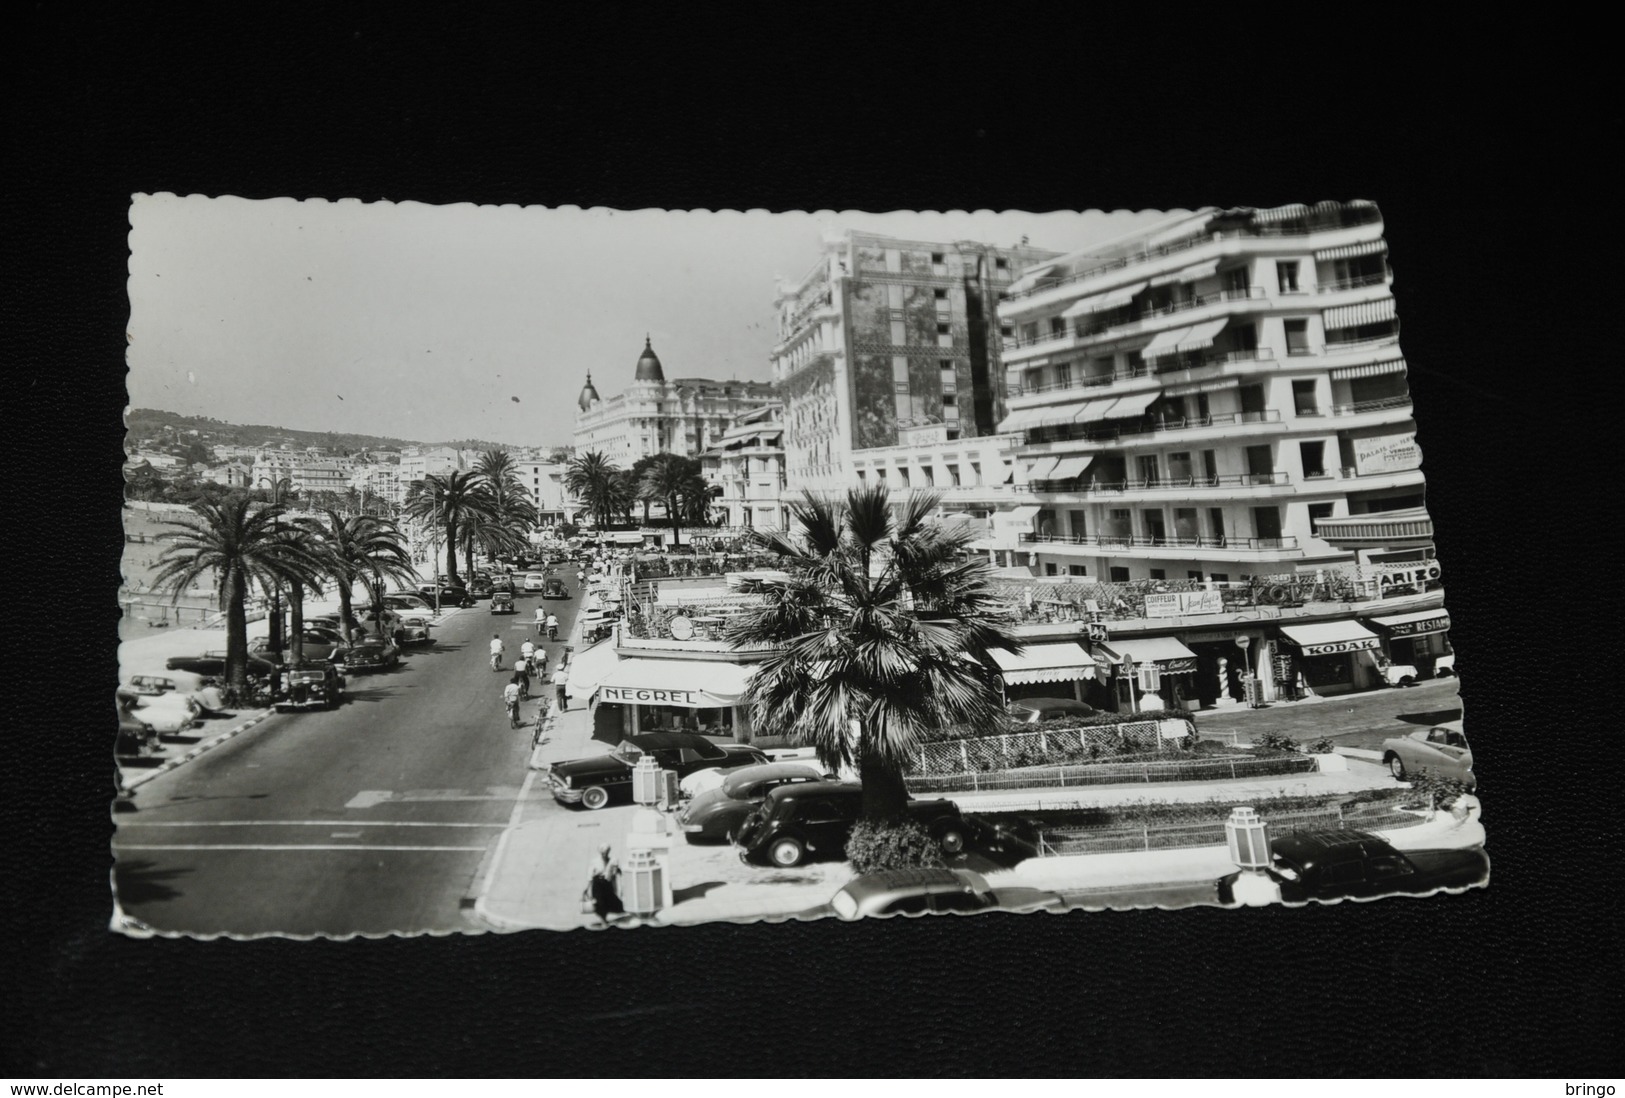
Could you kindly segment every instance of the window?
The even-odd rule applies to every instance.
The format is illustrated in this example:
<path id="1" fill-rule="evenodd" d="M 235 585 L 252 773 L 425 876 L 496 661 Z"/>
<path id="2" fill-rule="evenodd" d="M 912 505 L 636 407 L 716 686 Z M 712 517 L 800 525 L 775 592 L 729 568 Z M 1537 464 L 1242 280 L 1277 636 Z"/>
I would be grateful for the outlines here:
<path id="1" fill-rule="evenodd" d="M 1281 522 L 1278 508 L 1274 506 L 1252 507 L 1253 523 L 1256 537 L 1264 541 L 1278 541 L 1281 537 Z"/>
<path id="2" fill-rule="evenodd" d="M 957 487 L 961 484 L 959 469 L 957 465 L 949 464 L 946 468 L 951 485 Z"/>
<path id="3" fill-rule="evenodd" d="M 1125 567 L 1112 566 L 1109 570 L 1109 581 L 1115 583 L 1125 583 L 1130 581 L 1129 569 Z"/>
<path id="4" fill-rule="evenodd" d="M 1148 455 L 1137 458 L 1139 479 L 1148 485 L 1154 485 L 1158 483 L 1159 479 L 1158 461 L 1156 455 Z"/>
<path id="5" fill-rule="evenodd" d="M 1306 355 L 1310 353 L 1307 330 L 1307 320 L 1303 319 L 1283 321 L 1287 351 L 1288 355 Z"/>
<path id="6" fill-rule="evenodd" d="M 1299 416 L 1319 416 L 1316 392 L 1316 384 L 1314 380 L 1294 380 L 1292 384 L 1295 414 Z"/>
<path id="7" fill-rule="evenodd" d="M 1299 268 L 1299 261 L 1278 261 L 1276 265 L 1279 293 L 1300 293 L 1298 278 Z"/>
<path id="8" fill-rule="evenodd" d="M 891 284 L 886 287 L 888 307 L 894 310 L 901 310 L 904 306 L 904 288 L 897 284 Z"/>
<path id="9" fill-rule="evenodd" d="M 948 296 L 946 289 L 938 288 L 933 291 L 935 300 L 945 301 Z"/>
<path id="10" fill-rule="evenodd" d="M 970 467 L 972 475 L 972 486 L 980 486 L 982 483 L 982 475 L 979 463 L 975 462 L 971 462 Z"/>
<path id="11" fill-rule="evenodd" d="M 1045 574 L 1052 576 L 1059 574 L 1058 564 L 1047 562 L 1045 564 Z"/>
<path id="12" fill-rule="evenodd" d="M 1202 572 L 1198 570 L 1187 570 L 1187 580 L 1199 582 L 1204 578 Z"/>
<path id="13" fill-rule="evenodd" d="M 1228 573 L 1221 573 L 1215 572 L 1209 574 L 1209 581 L 1217 583 L 1225 583 L 1229 582 L 1229 577 Z"/>
<path id="14" fill-rule="evenodd" d="M 1055 366 L 1055 371 L 1056 385 L 1060 387 L 1069 387 L 1072 383 L 1072 365 L 1069 361 Z"/>
<path id="15" fill-rule="evenodd" d="M 1220 508 L 1208 508 L 1211 537 L 1221 542 L 1225 539 L 1224 511 Z"/>
<path id="16" fill-rule="evenodd" d="M 1226 295 L 1236 297 L 1247 297 L 1250 293 L 1250 275 L 1247 267 L 1238 267 L 1223 272 L 1224 286 Z"/>
<path id="17" fill-rule="evenodd" d="M 1153 580 L 1166 580 L 1166 569 L 1154 568 L 1149 570 L 1149 578 Z"/>
<path id="18" fill-rule="evenodd" d="M 1308 504 L 1308 514 L 1311 533 L 1318 536 L 1318 528 L 1317 524 L 1320 519 L 1331 518 L 1334 510 L 1334 504 L 1327 502 L 1327 503 Z"/>
<path id="19" fill-rule="evenodd" d="M 935 478 L 932 466 L 921 466 L 921 474 L 924 485 L 930 487 L 935 486 Z"/>
<path id="20" fill-rule="evenodd" d="M 1003 271 L 1007 271 L 1009 266 L 1007 259 L 1002 257 L 996 257 L 994 263 L 996 270 Z"/>
<path id="21" fill-rule="evenodd" d="M 890 325 L 890 343 L 895 346 L 903 346 L 907 344 L 906 324 L 901 320 L 891 320 Z"/>
<path id="22" fill-rule="evenodd" d="M 1002 338 L 1007 339 L 1012 338 L 1014 330 L 1013 324 L 1009 322 L 1000 322 L 1000 334 Z"/>
<path id="23" fill-rule="evenodd" d="M 930 258 L 930 260 L 933 265 L 940 265 L 944 263 L 944 253 L 936 252 L 932 252 Z"/>
<path id="24" fill-rule="evenodd" d="M 1324 441 L 1305 441 L 1299 443 L 1300 455 L 1304 478 L 1327 476 L 1325 469 L 1324 458 L 1325 445 Z"/>
<path id="25" fill-rule="evenodd" d="M 900 467 L 897 470 L 898 479 L 901 486 L 906 488 L 910 486 L 910 474 L 907 468 Z"/>
<path id="26" fill-rule="evenodd" d="M 1232 344 L 1237 352 L 1251 352 L 1257 350 L 1257 330 L 1255 325 L 1251 323 L 1232 325 L 1229 329 Z"/>

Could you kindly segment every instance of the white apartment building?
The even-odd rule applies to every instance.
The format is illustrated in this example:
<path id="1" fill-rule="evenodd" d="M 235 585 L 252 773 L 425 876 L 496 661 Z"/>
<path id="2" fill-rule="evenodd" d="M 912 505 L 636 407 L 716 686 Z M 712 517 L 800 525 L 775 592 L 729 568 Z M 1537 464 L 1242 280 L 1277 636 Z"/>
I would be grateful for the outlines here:
<path id="1" fill-rule="evenodd" d="M 1364 559 L 1431 556 L 1431 536 L 1371 545 L 1372 516 L 1421 515 L 1423 485 L 1379 212 L 1372 203 L 1354 202 L 1255 210 L 1201 209 L 1118 241 L 1031 267 L 1006 293 L 1000 316 L 1012 331 L 1004 346 L 1011 410 L 999 429 L 1024 435 L 1016 476 L 1025 521 L 1018 543 L 1037 573 L 1111 580 L 1232 579 Z"/>
<path id="2" fill-rule="evenodd" d="M 606 400 L 600 397 L 589 372 L 578 400 L 573 441 L 576 454 L 598 451 L 620 469 L 629 469 L 641 458 L 665 452 L 694 458 L 717 445 L 736 416 L 773 401 L 772 385 L 751 381 L 719 381 L 703 378 L 666 379 L 661 363 L 648 339 L 635 367 L 634 378 L 625 391 Z"/>
<path id="3" fill-rule="evenodd" d="M 351 475 L 350 486 L 358 492 L 384 500 L 395 505 L 403 504 L 408 483 L 402 480 L 400 468 L 397 464 L 375 463 L 358 466 Z"/>
<path id="4" fill-rule="evenodd" d="M 407 486 L 430 475 L 443 476 L 455 471 L 468 471 L 468 466 L 464 463 L 462 454 L 456 449 L 448 447 L 409 449 L 402 453 L 399 468 L 400 480 Z"/>
<path id="5" fill-rule="evenodd" d="M 782 530 L 788 528 L 788 509 L 785 499 L 786 482 L 782 441 L 781 405 L 773 403 L 741 415 L 724 434 L 719 445 L 701 457 L 703 474 L 719 493 L 714 506 L 726 513 L 725 524 L 730 528 L 769 530 Z"/>
<path id="6" fill-rule="evenodd" d="M 537 508 L 540 522 L 545 525 L 572 521 L 578 506 L 569 496 L 563 484 L 567 469 L 565 464 L 520 458 L 515 464 L 520 482 L 530 495 L 531 501 Z"/>

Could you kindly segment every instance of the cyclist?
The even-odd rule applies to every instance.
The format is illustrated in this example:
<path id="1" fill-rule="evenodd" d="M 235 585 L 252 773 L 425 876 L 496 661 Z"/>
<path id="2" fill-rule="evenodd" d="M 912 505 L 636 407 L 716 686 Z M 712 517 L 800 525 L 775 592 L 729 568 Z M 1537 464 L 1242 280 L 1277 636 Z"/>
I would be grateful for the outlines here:
<path id="1" fill-rule="evenodd" d="M 519 676 L 515 676 L 505 687 L 503 693 L 503 699 L 509 715 L 511 728 L 517 728 L 521 726 L 520 714 L 520 689 Z"/>
<path id="2" fill-rule="evenodd" d="M 529 663 L 526 659 L 520 658 L 513 664 L 514 681 L 519 683 L 521 698 L 528 698 L 531 676 Z"/>
<path id="3" fill-rule="evenodd" d="M 505 647 L 500 634 L 494 634 L 489 646 L 492 671 L 499 671 L 503 669 L 504 653 Z"/>
<path id="4" fill-rule="evenodd" d="M 559 627 L 559 622 L 557 616 L 551 612 L 547 614 L 546 622 L 546 626 L 549 639 L 556 641 Z"/>
<path id="5" fill-rule="evenodd" d="M 527 663 L 533 665 L 536 653 L 536 645 L 528 638 L 520 645 L 520 655 Z"/>

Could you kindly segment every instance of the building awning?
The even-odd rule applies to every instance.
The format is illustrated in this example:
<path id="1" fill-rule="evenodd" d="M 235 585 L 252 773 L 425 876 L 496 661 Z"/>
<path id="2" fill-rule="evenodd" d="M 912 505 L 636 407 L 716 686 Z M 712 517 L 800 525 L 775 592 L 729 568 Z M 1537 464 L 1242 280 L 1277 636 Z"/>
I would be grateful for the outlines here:
<path id="1" fill-rule="evenodd" d="M 602 641 L 592 647 L 577 653 L 569 665 L 566 692 L 570 698 L 583 698 L 590 697 L 599 684 L 615 667 L 619 661 L 613 638 Z"/>
<path id="2" fill-rule="evenodd" d="M 663 705 L 687 708 L 720 708 L 738 704 L 754 671 L 754 666 L 728 662 L 678 659 L 633 659 L 622 659 L 609 675 L 598 684 L 599 702 L 638 705 Z"/>
<path id="3" fill-rule="evenodd" d="M 1380 239 L 1314 251 L 1315 261 L 1327 261 L 1351 258 L 1372 254 L 1386 253 L 1387 249 L 1385 241 Z"/>
<path id="4" fill-rule="evenodd" d="M 1100 418 L 1128 418 L 1142 415 L 1150 405 L 1156 401 L 1161 394 L 1160 389 L 1123 396 L 1115 400 L 1110 408 L 1105 410 Z"/>
<path id="5" fill-rule="evenodd" d="M 1211 393 L 1239 387 L 1239 383 L 1233 378 L 1221 379 L 1190 383 L 1174 386 L 1170 386 L 1164 390 L 1164 395 L 1171 397 L 1191 395 L 1201 393 Z"/>
<path id="6" fill-rule="evenodd" d="M 1258 209 L 1253 211 L 1253 221 L 1257 224 L 1271 224 L 1303 218 L 1309 216 L 1310 210 L 1308 206 L 1301 204 L 1291 204 L 1268 209 Z"/>
<path id="7" fill-rule="evenodd" d="M 1006 288 L 1006 293 L 1011 294 L 1023 293 L 1035 287 L 1039 281 L 1058 267 L 1060 263 L 1053 262 L 1042 264 L 1028 270 Z"/>
<path id="8" fill-rule="evenodd" d="M 1071 422 L 1076 423 L 1087 423 L 1103 419 L 1110 408 L 1118 402 L 1117 398 L 1105 397 L 1083 402 L 1073 407 L 1074 413 Z"/>
<path id="9" fill-rule="evenodd" d="M 1021 432 L 1032 429 L 1039 425 L 1038 421 L 1044 413 L 1052 410 L 1045 408 L 1024 408 L 1011 411 L 998 425 L 996 429 L 997 433 L 1012 433 Z"/>
<path id="10" fill-rule="evenodd" d="M 1191 332 L 1191 328 L 1187 326 L 1158 333 L 1139 353 L 1142 359 L 1147 360 L 1175 353 L 1181 340 Z"/>
<path id="11" fill-rule="evenodd" d="M 1058 459 L 1051 457 L 1042 457 L 1029 465 L 1027 471 L 1029 480 L 1038 480 L 1047 479 L 1056 465 Z"/>
<path id="12" fill-rule="evenodd" d="M 1192 326 L 1179 341 L 1177 349 L 1182 354 L 1211 347 L 1215 337 L 1227 324 L 1228 318 L 1220 318 Z"/>
<path id="13" fill-rule="evenodd" d="M 1393 548 L 1432 544 L 1433 528 L 1430 516 L 1425 509 L 1411 508 L 1397 511 L 1379 512 L 1315 520 L 1315 536 L 1339 547 L 1374 547 Z"/>
<path id="14" fill-rule="evenodd" d="M 1197 670 L 1197 655 L 1174 637 L 1118 638 L 1098 645 L 1097 650 L 1105 654 L 1110 662 L 1120 664 L 1127 659 L 1138 665 L 1154 663 L 1166 674 L 1192 673 Z"/>
<path id="15" fill-rule="evenodd" d="M 1025 645 L 1020 655 L 997 649 L 988 650 L 1006 685 L 1014 685 L 1057 682 L 1095 678 L 1096 672 L 1093 658 L 1076 641 Z"/>
<path id="16" fill-rule="evenodd" d="M 1401 357 L 1380 362 L 1332 369 L 1330 377 L 1334 380 L 1345 380 L 1394 373 L 1406 373 L 1406 361 Z"/>
<path id="17" fill-rule="evenodd" d="M 1303 656 L 1333 655 L 1375 649 L 1381 645 L 1378 636 L 1352 619 L 1332 622 L 1279 626 L 1281 633 L 1292 643 L 1298 646 Z"/>
<path id="18" fill-rule="evenodd" d="M 1391 297 L 1386 297 L 1378 300 L 1354 305 L 1331 308 L 1324 311 L 1322 318 L 1324 329 L 1331 330 L 1356 327 L 1394 319 L 1396 314 L 1395 300 Z"/>
<path id="19" fill-rule="evenodd" d="M 1446 632 L 1451 627 L 1448 613 L 1443 608 L 1400 615 L 1371 618 L 1371 622 L 1384 628 L 1392 638 L 1419 636 Z"/>
<path id="20" fill-rule="evenodd" d="M 1079 300 L 1062 312 L 1061 317 L 1070 318 L 1085 314 L 1119 308 L 1128 305 L 1136 295 L 1146 288 L 1147 282 L 1142 281 L 1107 292 L 1086 297 Z"/>
<path id="21" fill-rule="evenodd" d="M 1147 284 L 1151 287 L 1196 281 L 1216 274 L 1219 264 L 1219 259 L 1213 259 L 1205 262 L 1188 266 L 1180 270 L 1151 278 Z"/>
<path id="22" fill-rule="evenodd" d="M 994 512 L 991 517 L 995 532 L 1004 531 L 1031 531 L 1033 520 L 1043 508 L 1038 505 L 1020 505 L 1008 511 Z"/>
<path id="23" fill-rule="evenodd" d="M 614 532 L 609 535 L 609 539 L 613 544 L 624 545 L 641 545 L 644 539 L 642 534 L 635 532 Z"/>
<path id="24" fill-rule="evenodd" d="M 1072 480 L 1082 475 L 1093 461 L 1093 456 L 1089 455 L 1060 458 L 1056 463 L 1054 467 L 1047 475 L 1047 479 L 1058 480 Z"/>

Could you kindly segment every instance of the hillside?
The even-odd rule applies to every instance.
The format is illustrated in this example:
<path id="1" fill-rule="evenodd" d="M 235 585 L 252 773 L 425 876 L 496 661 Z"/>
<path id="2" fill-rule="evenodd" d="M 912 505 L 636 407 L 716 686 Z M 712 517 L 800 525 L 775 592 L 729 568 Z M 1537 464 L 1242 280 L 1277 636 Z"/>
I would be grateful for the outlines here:
<path id="1" fill-rule="evenodd" d="M 523 449 L 515 444 L 478 440 L 424 441 L 354 433 L 304 431 L 277 426 L 232 424 L 210 417 L 188 416 L 156 409 L 131 409 L 125 417 L 131 439 L 151 438 L 172 430 L 186 440 L 190 438 L 185 432 L 196 430 L 199 438 L 213 444 L 252 446 L 291 443 L 297 447 L 320 446 L 338 454 L 378 449 L 397 449 L 409 446 L 446 446 L 470 449 Z"/>

